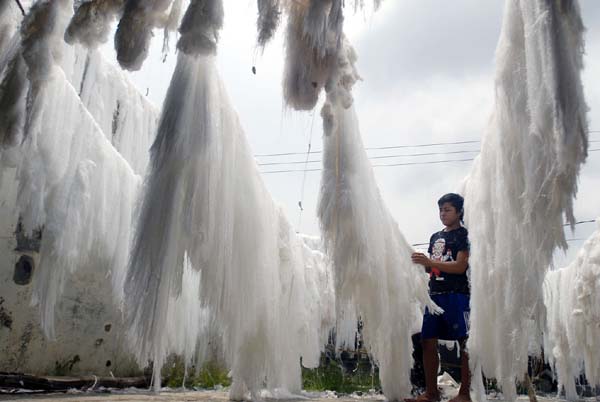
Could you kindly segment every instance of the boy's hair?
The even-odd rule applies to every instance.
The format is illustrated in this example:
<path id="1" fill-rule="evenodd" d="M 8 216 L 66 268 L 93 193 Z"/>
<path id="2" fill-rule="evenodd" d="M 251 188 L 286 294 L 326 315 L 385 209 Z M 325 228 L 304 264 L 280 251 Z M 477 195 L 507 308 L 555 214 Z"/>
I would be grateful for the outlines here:
<path id="1" fill-rule="evenodd" d="M 450 203 L 456 210 L 460 216 L 460 220 L 463 221 L 464 215 L 464 199 L 461 195 L 454 193 L 449 193 L 442 196 L 438 201 L 438 206 L 441 207 L 445 203 Z"/>

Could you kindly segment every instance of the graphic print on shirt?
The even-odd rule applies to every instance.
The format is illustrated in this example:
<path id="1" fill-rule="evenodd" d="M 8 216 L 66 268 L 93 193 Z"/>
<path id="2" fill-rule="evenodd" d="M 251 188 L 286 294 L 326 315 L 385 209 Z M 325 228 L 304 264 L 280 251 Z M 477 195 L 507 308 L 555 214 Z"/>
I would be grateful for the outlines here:
<path id="1" fill-rule="evenodd" d="M 449 261 L 453 261 L 452 250 L 450 249 L 445 250 L 446 246 L 446 242 L 444 238 L 439 238 L 434 242 L 431 254 L 431 259 L 435 261 L 445 262 Z M 435 275 L 437 280 L 443 280 L 443 278 L 440 278 L 441 272 L 438 268 L 432 267 L 431 270 L 431 275 Z"/>
<path id="2" fill-rule="evenodd" d="M 451 231 L 443 230 L 435 233 L 431 236 L 428 249 L 428 253 L 432 261 L 432 269 L 429 270 L 430 274 L 430 279 L 429 284 L 430 290 L 430 294 L 457 293 L 469 294 L 469 284 L 466 272 L 461 274 L 451 274 L 441 271 L 435 267 L 436 261 L 445 262 L 452 262 L 458 260 L 458 256 L 461 251 L 469 252 L 469 248 L 468 232 L 466 228 L 462 227 Z"/>

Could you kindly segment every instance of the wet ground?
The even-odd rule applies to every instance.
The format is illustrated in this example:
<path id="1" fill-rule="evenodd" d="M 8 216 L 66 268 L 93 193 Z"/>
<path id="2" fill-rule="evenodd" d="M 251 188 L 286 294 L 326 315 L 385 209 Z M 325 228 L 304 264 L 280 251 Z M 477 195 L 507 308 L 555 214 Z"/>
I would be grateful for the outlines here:
<path id="1" fill-rule="evenodd" d="M 55 402 L 59 401 L 78 402 L 105 401 L 110 402 L 114 401 L 129 402 L 151 401 L 162 402 L 193 402 L 200 401 L 228 401 L 228 393 L 224 391 L 173 391 L 157 393 L 135 390 L 128 391 L 97 393 L 71 393 L 32 395 L 18 394 L 20 395 L 12 395 L 0 394 L 0 400 L 12 400 L 22 402 Z M 290 401 L 331 402 L 336 401 L 340 402 L 377 401 L 384 401 L 383 395 L 368 395 L 364 396 L 354 395 L 337 396 L 332 393 L 320 393 L 318 394 L 308 394 L 299 397 L 287 399 L 279 399 L 265 398 L 265 401 L 292 402 Z M 561 400 L 538 397 L 538 402 L 555 402 Z M 529 401 L 528 397 L 520 397 L 518 401 Z M 594 397 L 584 401 L 598 401 Z M 499 399 L 490 399 L 490 401 L 501 402 Z"/>

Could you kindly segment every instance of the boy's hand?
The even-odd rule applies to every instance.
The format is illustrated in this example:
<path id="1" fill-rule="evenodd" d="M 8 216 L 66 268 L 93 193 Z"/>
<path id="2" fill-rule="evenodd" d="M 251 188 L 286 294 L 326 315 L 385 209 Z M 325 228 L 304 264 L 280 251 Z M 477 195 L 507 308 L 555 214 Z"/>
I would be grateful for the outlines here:
<path id="1" fill-rule="evenodd" d="M 411 255 L 411 259 L 414 264 L 423 265 L 421 266 L 427 267 L 432 265 L 432 261 L 424 254 L 419 252 L 416 252 Z"/>

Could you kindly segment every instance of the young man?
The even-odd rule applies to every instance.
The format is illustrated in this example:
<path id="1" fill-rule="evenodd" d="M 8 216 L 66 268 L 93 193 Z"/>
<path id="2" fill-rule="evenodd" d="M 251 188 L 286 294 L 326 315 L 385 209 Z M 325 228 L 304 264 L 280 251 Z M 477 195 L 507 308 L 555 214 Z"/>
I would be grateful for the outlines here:
<path id="1" fill-rule="evenodd" d="M 461 345 L 461 386 L 458 395 L 449 402 L 470 402 L 470 374 L 467 354 L 465 348 L 468 334 L 469 306 L 470 291 L 467 274 L 469 253 L 470 248 L 467 229 L 462 226 L 464 198 L 457 194 L 449 193 L 438 199 L 440 219 L 445 228 L 431 236 L 428 252 L 430 257 L 420 253 L 412 253 L 412 263 L 422 265 L 430 275 L 429 290 L 432 300 L 445 311 L 442 315 L 435 315 L 425 311 L 421 336 L 423 348 L 423 363 L 425 372 L 426 388 L 425 393 L 410 401 L 431 402 L 440 400 L 440 394 L 437 387 L 437 377 L 439 364 L 438 339 L 459 341 Z"/>

